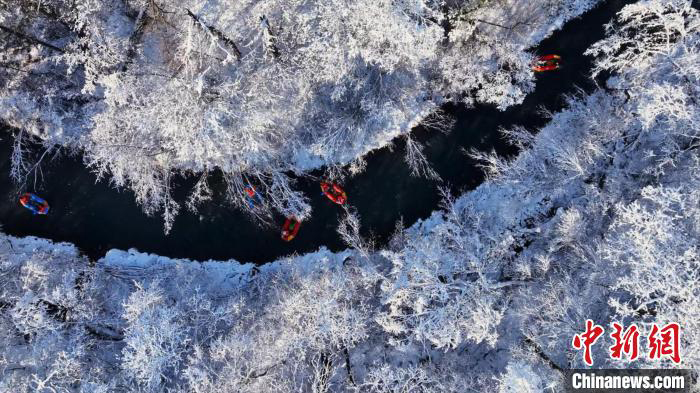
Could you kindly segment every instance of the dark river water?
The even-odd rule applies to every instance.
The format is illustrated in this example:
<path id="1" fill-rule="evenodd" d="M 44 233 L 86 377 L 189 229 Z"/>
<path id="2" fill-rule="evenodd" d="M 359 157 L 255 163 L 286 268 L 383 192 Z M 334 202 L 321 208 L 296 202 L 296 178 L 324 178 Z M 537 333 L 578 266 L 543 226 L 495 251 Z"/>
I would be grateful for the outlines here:
<path id="1" fill-rule="evenodd" d="M 218 198 L 202 206 L 198 215 L 190 213 L 183 208 L 168 236 L 164 235 L 160 217 L 147 217 L 136 204 L 130 191 L 112 189 L 106 181 L 99 182 L 82 164 L 80 157 L 59 157 L 43 166 L 44 181 L 29 188 L 49 201 L 52 210 L 48 216 L 34 216 L 17 203 L 18 189 L 9 178 L 11 141 L 8 131 L 0 132 L 0 222 L 5 233 L 17 236 L 30 235 L 74 243 L 91 258 L 98 258 L 111 248 L 126 249 L 135 248 L 141 251 L 179 258 L 227 260 L 233 258 L 243 262 L 264 263 L 285 255 L 314 251 L 323 246 L 335 251 L 346 248 L 335 231 L 343 210 L 322 196 L 317 182 L 301 178 L 296 188 L 304 191 L 312 200 L 313 218 L 303 223 L 298 235 L 290 244 L 280 240 L 278 228 L 262 228 Z M 566 25 L 536 47 L 537 54 L 559 53 L 564 59 L 563 69 L 539 75 L 536 90 L 525 99 L 524 103 L 502 112 L 490 106 L 471 108 L 449 105 L 444 108 L 457 121 L 452 131 L 446 134 L 417 127 L 414 131 L 415 138 L 426 144 L 426 156 L 454 194 L 474 188 L 483 181 L 483 174 L 464 153 L 462 149 L 494 150 L 503 156 L 515 154 L 516 150 L 504 142 L 497 129 L 521 125 L 534 130 L 548 122 L 540 113 L 541 106 L 553 112 L 563 107 L 562 95 L 574 93 L 578 86 L 589 92 L 595 87 L 588 77 L 592 59 L 582 55 L 586 48 L 604 36 L 604 25 L 629 1 L 611 0 Z M 379 245 L 389 238 L 400 218 L 406 226 L 426 217 L 439 208 L 440 196 L 437 190 L 440 183 L 410 176 L 408 166 L 403 162 L 404 148 L 398 142 L 392 150 L 382 149 L 369 154 L 365 172 L 347 180 L 344 185 L 350 203 L 360 215 L 364 235 L 373 237 Z M 221 180 L 215 178 L 210 183 L 216 191 L 222 192 Z M 181 179 L 181 190 L 185 190 L 189 182 Z M 179 192 L 179 201 L 183 200 L 184 192 Z M 279 217 L 280 227 L 284 218 Z"/>

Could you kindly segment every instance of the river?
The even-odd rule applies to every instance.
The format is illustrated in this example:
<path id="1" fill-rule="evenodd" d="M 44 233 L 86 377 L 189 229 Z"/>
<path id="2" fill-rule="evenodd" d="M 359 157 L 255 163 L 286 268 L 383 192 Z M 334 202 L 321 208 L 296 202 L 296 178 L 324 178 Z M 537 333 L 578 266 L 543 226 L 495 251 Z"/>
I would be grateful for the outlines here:
<path id="1" fill-rule="evenodd" d="M 18 190 L 9 178 L 11 143 L 8 132 L 3 129 L 0 145 L 0 222 L 5 233 L 17 236 L 31 235 L 76 244 L 88 257 L 98 258 L 111 248 L 138 250 L 176 258 L 228 260 L 232 258 L 242 262 L 265 263 L 286 255 L 314 251 L 323 246 L 335 251 L 346 248 L 335 231 L 343 210 L 321 195 L 318 183 L 301 178 L 296 188 L 309 195 L 314 210 L 312 218 L 303 223 L 297 238 L 288 243 L 281 241 L 278 228 L 260 228 L 243 213 L 233 209 L 220 198 L 223 186 L 219 175 L 210 182 L 215 192 L 214 201 L 203 204 L 197 215 L 182 209 L 169 236 L 164 234 L 160 217 L 147 217 L 136 204 L 131 191 L 114 189 L 105 181 L 100 182 L 83 166 L 81 157 L 59 157 L 43 166 L 44 181 L 38 183 L 35 191 L 51 203 L 51 213 L 46 216 L 33 216 L 17 203 Z M 574 93 L 578 87 L 590 92 L 596 86 L 588 77 L 592 59 L 583 55 L 584 50 L 604 36 L 604 25 L 629 1 L 611 0 L 567 24 L 537 47 L 537 54 L 557 53 L 564 58 L 564 66 L 560 70 L 539 75 L 535 91 L 521 104 L 502 112 L 490 106 L 466 107 L 449 104 L 443 108 L 456 122 L 451 132 L 446 134 L 417 127 L 413 132 L 416 139 L 426 144 L 425 154 L 435 169 L 454 194 L 475 188 L 483 181 L 483 175 L 473 161 L 463 153 L 463 149 L 495 150 L 498 154 L 510 156 L 518 152 L 501 138 L 498 129 L 521 125 L 533 131 L 547 123 L 539 108 L 556 111 L 564 107 L 563 95 Z M 441 183 L 411 176 L 403 159 L 404 151 L 401 141 L 392 149 L 385 148 L 369 153 L 365 172 L 349 179 L 344 184 L 350 203 L 359 213 L 364 235 L 373 238 L 379 246 L 388 239 L 400 218 L 407 227 L 438 209 L 441 198 L 437 190 Z M 181 178 L 174 196 L 181 202 L 190 181 Z"/>

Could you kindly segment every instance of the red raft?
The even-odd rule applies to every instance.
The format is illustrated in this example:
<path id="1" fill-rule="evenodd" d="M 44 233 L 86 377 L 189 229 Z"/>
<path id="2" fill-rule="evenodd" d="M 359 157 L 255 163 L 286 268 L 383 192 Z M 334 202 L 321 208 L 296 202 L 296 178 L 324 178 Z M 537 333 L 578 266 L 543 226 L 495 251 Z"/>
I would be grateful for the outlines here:
<path id="1" fill-rule="evenodd" d="M 293 217 L 288 217 L 285 222 L 282 229 L 281 238 L 285 241 L 289 242 L 289 241 L 293 240 L 299 231 L 301 223 L 300 221 Z"/>
<path id="2" fill-rule="evenodd" d="M 20 203 L 34 214 L 46 215 L 49 210 L 49 205 L 46 200 L 43 199 L 32 193 L 26 193 L 21 195 L 19 199 Z"/>
<path id="3" fill-rule="evenodd" d="M 321 182 L 321 189 L 324 195 L 325 195 L 332 201 L 337 204 L 342 205 L 347 202 L 347 196 L 344 190 L 338 185 L 334 183 L 333 184 L 325 182 Z"/>
<path id="4" fill-rule="evenodd" d="M 532 66 L 532 70 L 536 72 L 542 72 L 556 70 L 560 68 L 561 57 L 557 55 L 544 55 L 546 56 L 541 56 L 536 59 Z"/>

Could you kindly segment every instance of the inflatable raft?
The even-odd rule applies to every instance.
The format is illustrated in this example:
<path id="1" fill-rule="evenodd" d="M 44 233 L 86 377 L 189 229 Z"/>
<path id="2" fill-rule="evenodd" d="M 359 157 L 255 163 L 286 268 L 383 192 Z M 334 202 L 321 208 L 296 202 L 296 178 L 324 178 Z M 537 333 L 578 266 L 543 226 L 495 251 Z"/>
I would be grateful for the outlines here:
<path id="1" fill-rule="evenodd" d="M 347 196 L 344 190 L 338 185 L 334 183 L 333 184 L 325 182 L 321 182 L 321 189 L 324 195 L 325 195 L 332 201 L 337 204 L 341 205 L 347 203 Z"/>
<path id="2" fill-rule="evenodd" d="M 561 57 L 557 55 L 544 55 L 546 56 L 541 56 L 537 58 L 532 67 L 533 71 L 538 72 L 542 72 L 555 70 L 560 68 Z"/>
<path id="3" fill-rule="evenodd" d="M 254 209 L 257 203 L 258 204 L 262 204 L 263 202 L 262 198 L 258 192 L 254 189 L 256 188 L 252 186 L 245 188 L 246 195 L 246 199 L 248 203 L 250 209 Z"/>
<path id="4" fill-rule="evenodd" d="M 301 223 L 300 221 L 293 217 L 288 217 L 285 222 L 282 229 L 281 238 L 285 241 L 289 242 L 289 241 L 293 240 L 299 231 Z"/>
<path id="5" fill-rule="evenodd" d="M 20 203 L 34 214 L 46 215 L 49 210 L 49 206 L 47 201 L 32 193 L 26 193 L 19 197 Z"/>

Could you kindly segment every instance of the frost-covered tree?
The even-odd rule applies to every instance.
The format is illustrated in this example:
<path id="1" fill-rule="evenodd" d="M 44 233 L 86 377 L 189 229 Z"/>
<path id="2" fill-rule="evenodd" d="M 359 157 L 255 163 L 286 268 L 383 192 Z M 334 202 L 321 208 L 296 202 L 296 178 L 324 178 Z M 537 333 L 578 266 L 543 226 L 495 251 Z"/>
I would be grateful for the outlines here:
<path id="1" fill-rule="evenodd" d="M 100 329 L 99 296 L 93 282 L 87 259 L 79 256 L 74 246 L 58 245 L 52 248 L 46 247 L 48 243 L 36 240 L 37 244 L 3 236 L 0 246 L 0 271 L 4 279 L 0 283 L 0 357 L 0 391 L 26 392 L 49 391 L 68 391 L 77 384 L 99 380 L 102 375 L 104 363 L 89 364 L 90 350 Z"/>
<path id="2" fill-rule="evenodd" d="M 542 380 L 542 376 L 535 371 L 530 365 L 522 363 L 509 363 L 504 374 L 499 380 L 499 393 L 533 393 L 544 392 L 547 384 Z"/>
<path id="3" fill-rule="evenodd" d="M 246 306 L 237 317 L 232 329 L 215 340 L 212 345 L 195 350 L 184 373 L 189 387 L 199 392 L 268 391 L 292 392 L 298 390 L 318 392 L 336 391 L 354 383 L 351 355 L 357 346 L 366 341 L 374 330 L 370 319 L 372 306 L 366 302 L 377 277 L 372 272 L 347 268 L 315 269 L 310 271 L 294 268 L 265 276 L 266 282 L 257 281 Z M 262 303 L 259 309 L 251 305 L 257 302 Z"/>
<path id="4" fill-rule="evenodd" d="M 139 286 L 130 295 L 124 306 L 124 316 L 126 323 L 124 342 L 125 346 L 122 352 L 122 366 L 126 374 L 133 378 L 138 385 L 143 386 L 146 391 L 159 391 L 168 378 L 179 373 L 179 366 L 184 350 L 188 343 L 187 331 L 182 324 L 183 316 L 179 308 L 168 305 L 161 290 L 157 286 L 157 282 L 146 288 Z"/>
<path id="5" fill-rule="evenodd" d="M 616 206 L 616 218 L 611 224 L 611 235 L 600 247 L 600 256 L 624 273 L 615 284 L 615 288 L 629 295 L 614 299 L 612 304 L 621 318 L 631 318 L 643 331 L 650 332 L 654 323 L 663 326 L 669 323 L 680 323 L 682 330 L 683 363 L 689 366 L 698 364 L 700 353 L 695 341 L 698 333 L 697 319 L 693 317 L 700 308 L 696 295 L 700 288 L 700 278 L 698 274 L 698 233 L 697 218 L 700 213 L 697 208 L 699 195 L 695 187 L 675 189 L 649 186 L 643 189 L 641 198 L 629 204 Z"/>

